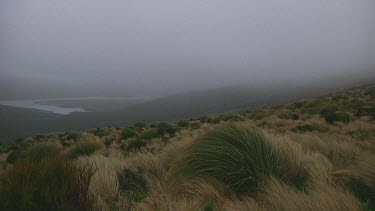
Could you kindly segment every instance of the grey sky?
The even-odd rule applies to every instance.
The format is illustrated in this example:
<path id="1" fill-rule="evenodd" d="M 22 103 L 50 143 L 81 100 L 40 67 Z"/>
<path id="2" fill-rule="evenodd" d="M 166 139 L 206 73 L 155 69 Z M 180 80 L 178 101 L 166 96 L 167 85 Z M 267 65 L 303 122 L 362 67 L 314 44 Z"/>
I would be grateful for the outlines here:
<path id="1" fill-rule="evenodd" d="M 375 0 L 285 0 L 281 1 L 259 0 L 74 0 L 0 0 L 0 76 L 4 80 L 14 78 L 32 81 L 98 87 L 102 87 L 129 90 L 137 94 L 171 92 L 225 85 L 258 79 L 273 80 L 296 80 L 344 72 L 353 72 L 375 68 Z"/>

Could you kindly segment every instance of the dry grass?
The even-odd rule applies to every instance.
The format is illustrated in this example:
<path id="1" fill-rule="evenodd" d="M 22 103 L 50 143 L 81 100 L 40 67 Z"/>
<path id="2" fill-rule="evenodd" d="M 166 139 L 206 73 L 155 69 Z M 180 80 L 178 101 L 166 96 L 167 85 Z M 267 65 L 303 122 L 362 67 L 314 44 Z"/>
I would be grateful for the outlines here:
<path id="1" fill-rule="evenodd" d="M 72 145 L 64 147 L 63 153 L 67 154 L 81 143 L 93 142 L 100 144 L 101 148 L 88 157 L 79 157 L 75 162 L 82 166 L 90 164 L 96 168 L 96 172 L 91 181 L 89 189 L 95 200 L 94 209 L 101 210 L 253 210 L 375 210 L 375 125 L 370 117 L 355 117 L 353 110 L 346 110 L 352 114 L 352 121 L 348 123 L 337 123 L 329 124 L 318 114 L 303 113 L 301 109 L 296 107 L 289 111 L 284 107 L 261 109 L 241 116 L 249 118 L 240 124 L 236 124 L 235 130 L 222 131 L 227 123 L 223 121 L 216 124 L 203 123 L 199 129 L 183 128 L 174 135 L 148 140 L 146 146 L 134 152 L 124 152 L 122 148 L 137 137 L 126 140 L 117 139 L 105 147 L 103 138 L 99 138 L 91 133 L 81 133 L 77 139 L 71 141 Z M 121 190 L 122 182 L 118 173 L 125 170 L 132 172 L 147 184 L 147 190 L 135 196 Z M 8 152 L 0 155 L 0 163 L 4 168 L 0 170 L 0 175 L 12 168 L 11 164 L 5 163 Z M 349 99 L 360 98 L 370 104 L 372 99 L 367 99 L 356 92 L 349 94 Z M 122 129 L 102 129 L 114 137 L 119 137 Z M 60 145 L 60 141 L 56 136 L 44 141 Z M 282 116 L 289 113 L 298 114 L 299 119 Z M 320 100 L 321 105 L 332 104 L 332 100 L 326 102 Z M 306 125 L 311 128 L 297 128 L 302 125 Z M 148 129 L 137 130 L 140 134 Z M 199 121 L 194 119 L 190 123 Z M 246 183 L 250 177 L 252 181 Z"/>
<path id="2" fill-rule="evenodd" d="M 101 208 L 106 207 L 108 203 L 115 201 L 119 194 L 118 191 L 118 182 L 117 173 L 123 169 L 125 164 L 123 159 L 119 158 L 109 157 L 111 158 L 104 157 L 100 155 L 88 157 L 80 157 L 76 162 L 80 165 L 84 166 L 85 165 L 90 164 L 97 170 L 92 178 L 91 183 L 89 189 L 95 198 L 97 203 L 96 206 Z"/>
<path id="3" fill-rule="evenodd" d="M 273 210 L 328 210 L 362 210 L 361 203 L 350 193 L 341 188 L 325 184 L 319 184 L 312 186 L 307 194 L 294 189 L 291 187 L 276 179 L 271 179 L 266 191 L 264 206 L 266 209 Z"/>

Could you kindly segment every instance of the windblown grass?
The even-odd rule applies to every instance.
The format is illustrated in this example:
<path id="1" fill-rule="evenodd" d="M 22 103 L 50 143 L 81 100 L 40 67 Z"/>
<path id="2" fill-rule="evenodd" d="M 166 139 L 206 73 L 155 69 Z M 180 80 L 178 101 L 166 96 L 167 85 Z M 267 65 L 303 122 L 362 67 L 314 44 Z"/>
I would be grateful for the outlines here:
<path id="1" fill-rule="evenodd" d="M 185 176 L 212 177 L 217 179 L 222 182 L 231 190 L 237 193 L 257 192 L 263 187 L 269 177 L 273 176 L 292 183 L 299 183 L 299 175 L 294 175 L 287 171 L 283 167 L 283 156 L 263 133 L 257 129 L 236 124 L 229 124 L 198 139 L 188 150 L 185 157 L 182 160 L 180 173 Z"/>
<path id="2" fill-rule="evenodd" d="M 78 167 L 71 161 L 63 157 L 60 156 L 56 157 L 48 157 L 38 161 L 26 161 L 15 164 L 13 168 L 0 176 L 0 209 L 3 210 L 91 210 L 92 202 L 88 190 L 91 178 L 94 172 L 90 166 Z"/>

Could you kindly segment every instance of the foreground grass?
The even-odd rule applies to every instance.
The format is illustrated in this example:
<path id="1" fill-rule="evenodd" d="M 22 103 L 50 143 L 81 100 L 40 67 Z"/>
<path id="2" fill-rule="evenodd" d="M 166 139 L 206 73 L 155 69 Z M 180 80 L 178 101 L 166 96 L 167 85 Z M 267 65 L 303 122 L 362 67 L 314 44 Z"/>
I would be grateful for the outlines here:
<path id="1" fill-rule="evenodd" d="M 291 103 L 283 106 L 253 110 L 236 114 L 232 113 L 180 121 L 175 123 L 155 123 L 149 126 L 138 122 L 134 127 L 116 128 L 111 127 L 94 129 L 84 132 L 68 132 L 63 134 L 28 138 L 0 147 L 0 210 L 222 210 L 375 210 L 375 115 L 374 86 L 353 89 L 315 99 Z"/>

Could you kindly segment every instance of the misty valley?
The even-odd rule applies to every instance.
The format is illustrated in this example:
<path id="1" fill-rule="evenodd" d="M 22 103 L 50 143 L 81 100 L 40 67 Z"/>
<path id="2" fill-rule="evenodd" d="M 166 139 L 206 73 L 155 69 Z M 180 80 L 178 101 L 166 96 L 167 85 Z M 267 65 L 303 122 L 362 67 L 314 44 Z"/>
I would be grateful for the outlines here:
<path id="1" fill-rule="evenodd" d="M 293 0 L 273 1 L 251 0 L 97 0 L 46 0 L 30 1 L 0 0 L 0 211 L 237 211 L 375 211 L 375 0 Z"/>

